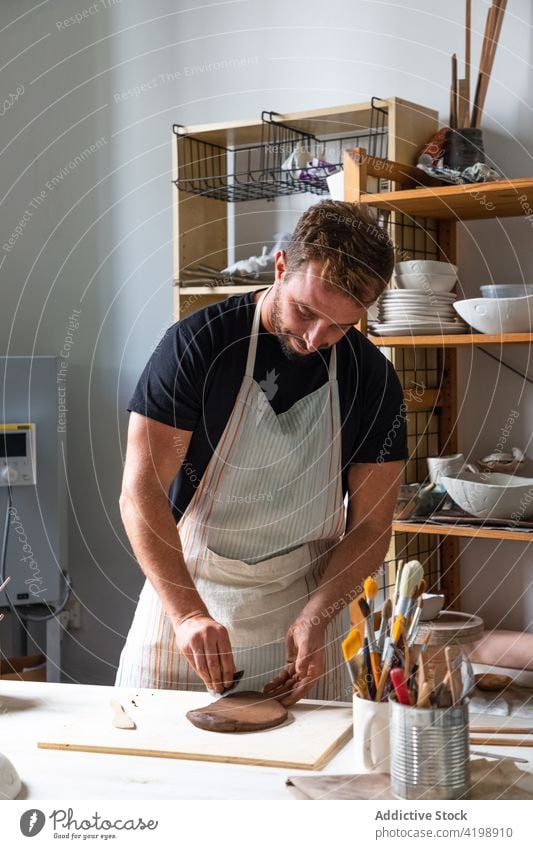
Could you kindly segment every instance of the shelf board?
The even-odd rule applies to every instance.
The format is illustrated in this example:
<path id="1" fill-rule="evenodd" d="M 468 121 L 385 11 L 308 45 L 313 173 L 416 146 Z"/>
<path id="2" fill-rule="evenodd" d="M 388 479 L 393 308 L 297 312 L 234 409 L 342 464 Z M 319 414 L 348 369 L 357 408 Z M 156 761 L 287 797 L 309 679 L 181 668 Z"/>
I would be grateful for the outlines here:
<path id="1" fill-rule="evenodd" d="M 360 202 L 382 209 L 403 213 L 407 215 L 433 218 L 438 219 L 469 220 L 531 215 L 533 208 L 533 177 L 482 183 L 423 188 L 362 195 Z"/>
<path id="2" fill-rule="evenodd" d="M 370 101 L 337 107 L 282 114 L 276 120 L 287 124 L 303 133 L 312 133 L 316 135 L 339 135 L 351 133 L 354 135 L 366 131 L 371 125 L 372 113 Z M 190 125 L 186 127 L 187 134 L 201 139 L 206 142 L 226 146 L 254 144 L 261 144 L 263 124 L 260 117 L 251 120 L 224 122 L 213 124 Z M 388 101 L 379 102 L 380 108 L 388 109 Z"/>
<path id="3" fill-rule="evenodd" d="M 442 347 L 471 346 L 513 344 L 533 344 L 533 333 L 482 334 L 432 335 L 414 336 L 409 335 L 384 337 L 380 336 L 374 336 L 369 333 L 368 337 L 377 347 L 411 347 L 415 346 L 424 347 Z"/>
<path id="4" fill-rule="evenodd" d="M 518 530 L 514 531 L 498 528 L 472 527 L 458 526 L 445 524 L 439 525 L 427 522 L 408 522 L 394 521 L 392 525 L 393 531 L 415 534 L 424 534 L 446 536 L 522 541 L 533 542 L 533 532 L 522 531 Z"/>
<path id="5" fill-rule="evenodd" d="M 235 285 L 221 286 L 209 286 L 205 285 L 201 286 L 180 286 L 179 289 L 180 296 L 195 295 L 219 295 L 223 297 L 236 294 L 244 294 L 251 291 L 257 292 L 268 287 L 268 283 L 260 284 Z"/>

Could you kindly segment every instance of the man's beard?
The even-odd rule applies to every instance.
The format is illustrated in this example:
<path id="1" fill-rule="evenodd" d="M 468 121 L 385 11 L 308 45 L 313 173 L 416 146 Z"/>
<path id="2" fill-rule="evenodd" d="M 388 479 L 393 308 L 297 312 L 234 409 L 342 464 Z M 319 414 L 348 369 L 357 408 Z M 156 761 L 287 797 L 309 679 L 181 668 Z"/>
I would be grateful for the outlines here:
<path id="1" fill-rule="evenodd" d="M 279 290 L 275 290 L 273 294 L 274 296 L 272 302 L 270 317 L 270 321 L 284 354 L 289 359 L 298 359 L 307 355 L 303 352 L 299 352 L 289 346 L 289 338 L 295 339 L 298 343 L 302 341 L 286 331 L 283 326 L 281 319 L 280 297 Z"/>

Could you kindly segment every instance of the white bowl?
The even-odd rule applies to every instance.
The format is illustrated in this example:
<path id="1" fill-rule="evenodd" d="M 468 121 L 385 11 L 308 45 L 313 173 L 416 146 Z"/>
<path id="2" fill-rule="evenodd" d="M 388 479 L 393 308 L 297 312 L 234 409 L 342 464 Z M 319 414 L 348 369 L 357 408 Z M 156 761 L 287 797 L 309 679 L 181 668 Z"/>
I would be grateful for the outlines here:
<path id="1" fill-rule="evenodd" d="M 494 284 L 480 286 L 481 294 L 483 298 L 510 298 L 530 296 L 533 295 L 533 284 Z"/>
<path id="2" fill-rule="evenodd" d="M 510 519 L 518 521 L 525 520 L 533 516 L 533 478 L 527 478 L 499 473 L 481 473 L 463 472 L 455 477 L 441 476 L 440 482 L 446 489 L 451 498 L 464 510 L 480 518 Z"/>
<path id="3" fill-rule="evenodd" d="M 395 274 L 396 285 L 401 289 L 406 289 L 429 290 L 435 292 L 450 292 L 454 287 L 457 279 L 454 274 L 446 274 L 426 273 L 418 272 L 420 273 Z"/>
<path id="4" fill-rule="evenodd" d="M 531 332 L 533 325 L 533 296 L 505 298 L 478 298 L 456 301 L 453 305 L 458 314 L 477 331 L 481 333 L 496 334 L 519 332 Z"/>
<path id="5" fill-rule="evenodd" d="M 450 263 L 437 261 L 416 259 L 418 260 L 405 261 L 397 263 L 394 269 L 395 273 L 400 275 L 416 273 L 429 274 L 447 274 L 457 277 L 458 267 Z"/>

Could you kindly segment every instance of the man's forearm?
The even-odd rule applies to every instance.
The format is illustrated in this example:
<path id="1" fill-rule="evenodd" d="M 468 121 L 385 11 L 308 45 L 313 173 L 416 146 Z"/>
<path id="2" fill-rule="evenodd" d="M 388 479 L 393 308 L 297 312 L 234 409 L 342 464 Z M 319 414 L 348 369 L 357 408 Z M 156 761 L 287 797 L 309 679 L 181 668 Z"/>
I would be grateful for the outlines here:
<path id="1" fill-rule="evenodd" d="M 206 607 L 197 591 L 184 560 L 180 538 L 166 498 L 162 497 L 160 490 L 151 494 L 146 492 L 142 495 L 122 494 L 120 504 L 122 519 L 135 555 L 143 572 L 150 581 L 160 598 L 166 612 L 174 625 L 194 615 L 209 615 Z"/>
<path id="2" fill-rule="evenodd" d="M 391 535 L 391 526 L 378 526 L 370 521 L 365 521 L 347 533 L 333 549 L 327 566 L 318 587 L 300 614 L 300 618 L 308 620 L 314 624 L 327 624 L 329 620 L 337 615 L 343 607 L 356 599 L 363 592 L 363 582 L 366 577 L 375 573 L 381 566 L 387 552 Z"/>

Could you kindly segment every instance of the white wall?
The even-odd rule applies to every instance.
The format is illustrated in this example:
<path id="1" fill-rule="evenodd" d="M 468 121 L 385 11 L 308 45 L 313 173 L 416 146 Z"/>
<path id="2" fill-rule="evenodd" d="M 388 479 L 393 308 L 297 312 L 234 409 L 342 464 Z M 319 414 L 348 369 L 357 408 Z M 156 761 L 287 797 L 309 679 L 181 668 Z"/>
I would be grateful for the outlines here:
<path id="1" fill-rule="evenodd" d="M 71 309 L 81 309 L 81 324 L 71 356 L 68 384 L 69 479 L 71 491 L 70 568 L 83 609 L 83 629 L 64 639 L 65 668 L 72 680 L 110 682 L 142 582 L 124 537 L 117 508 L 127 421 L 125 405 L 141 369 L 163 330 L 171 321 L 170 125 L 257 117 L 263 108 L 285 112 L 395 95 L 438 109 L 443 121 L 447 120 L 450 52 L 463 53 L 462 0 L 445 3 L 345 0 L 294 2 L 247 0 L 214 3 L 120 0 L 35 3 L 5 0 L 0 6 L 2 100 L 22 85 L 25 91 L 1 118 L 2 245 L 26 211 L 27 225 L 10 252 L 1 251 L 2 298 L 0 337 L 2 354 L 59 353 Z M 510 0 L 487 102 L 484 125 L 487 153 L 508 177 L 531 173 L 532 110 L 531 105 L 531 4 L 525 0 Z M 525 222 L 473 224 L 460 240 L 464 287 L 470 292 L 491 276 L 497 281 L 532 276 L 531 226 Z M 461 424 L 461 445 L 478 455 L 494 445 L 499 430 L 523 389 L 519 379 L 498 370 L 480 354 L 476 354 L 474 375 L 464 374 L 475 398 Z M 496 622 L 510 605 L 510 599 L 529 585 L 530 556 L 515 564 L 504 590 L 487 606 L 488 620 Z M 526 386 L 512 442 L 524 446 L 531 434 L 531 388 Z M 483 572 L 496 576 L 525 550 L 520 544 L 501 546 Z M 532 621 L 533 601 L 523 600 L 504 622 L 519 628 Z M 477 542 L 466 554 L 466 578 L 493 547 Z M 478 59 L 484 3 L 475 3 L 473 58 Z M 100 138 L 100 147 L 70 171 L 67 163 Z M 478 608 L 480 581 L 465 593 L 467 607 Z M 489 405 L 488 420 L 480 436 L 477 409 Z M 67 172 L 59 186 L 48 191 L 46 184 L 66 166 Z M 85 17 L 68 27 L 58 22 L 85 10 Z M 209 63 L 245 61 L 241 67 L 208 68 Z M 522 363 L 525 352 L 506 352 L 505 357 Z M 29 204 L 43 191 L 41 206 Z M 498 387 L 490 403 L 487 387 Z M 145 83 L 145 91 L 127 93 Z"/>

